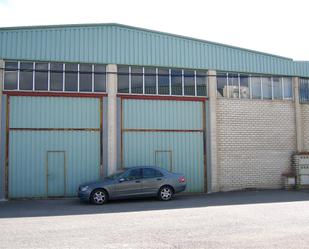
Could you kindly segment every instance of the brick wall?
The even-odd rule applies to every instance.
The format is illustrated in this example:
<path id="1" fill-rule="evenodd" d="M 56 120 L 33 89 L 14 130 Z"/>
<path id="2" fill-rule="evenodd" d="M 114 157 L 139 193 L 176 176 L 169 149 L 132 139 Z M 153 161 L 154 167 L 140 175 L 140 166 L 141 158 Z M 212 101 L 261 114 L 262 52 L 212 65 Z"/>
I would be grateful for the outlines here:
<path id="1" fill-rule="evenodd" d="M 217 99 L 217 117 L 218 167 L 220 191 L 248 188 L 279 188 L 283 187 L 281 173 L 289 168 L 291 164 L 291 156 L 296 150 L 296 141 L 295 118 L 294 103 L 290 101 L 245 100 Z"/>
<path id="2" fill-rule="evenodd" d="M 303 137 L 304 151 L 309 151 L 309 104 L 302 104 L 301 107 L 302 118 L 302 122 L 303 126 L 302 125 Z"/>

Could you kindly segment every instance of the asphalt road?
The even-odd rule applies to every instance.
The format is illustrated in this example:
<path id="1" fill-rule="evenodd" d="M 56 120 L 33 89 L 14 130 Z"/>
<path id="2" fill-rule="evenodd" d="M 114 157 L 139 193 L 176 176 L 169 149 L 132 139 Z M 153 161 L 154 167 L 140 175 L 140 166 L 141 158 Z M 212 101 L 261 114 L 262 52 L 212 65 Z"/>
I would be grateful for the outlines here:
<path id="1" fill-rule="evenodd" d="M 160 248 L 281 248 L 309 248 L 309 192 L 267 191 L 251 191 L 249 192 L 235 192 L 206 195 L 180 196 L 169 202 L 160 202 L 153 199 L 110 202 L 104 206 L 95 206 L 81 203 L 76 199 L 44 200 L 24 200 L 0 202 L 0 248 Z"/>

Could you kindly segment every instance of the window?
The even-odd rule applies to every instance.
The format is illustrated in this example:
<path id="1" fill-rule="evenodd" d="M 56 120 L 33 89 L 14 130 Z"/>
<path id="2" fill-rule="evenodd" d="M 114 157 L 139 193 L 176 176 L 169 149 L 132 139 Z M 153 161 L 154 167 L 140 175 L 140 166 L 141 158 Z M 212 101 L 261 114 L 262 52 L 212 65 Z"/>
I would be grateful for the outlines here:
<path id="1" fill-rule="evenodd" d="M 19 90 L 32 90 L 33 88 L 33 63 L 31 62 L 21 62 L 20 65 L 19 83 Z"/>
<path id="2" fill-rule="evenodd" d="M 272 78 L 273 84 L 273 95 L 274 99 L 282 99 L 282 80 L 280 79 L 283 79 L 278 77 L 274 77 Z"/>
<path id="3" fill-rule="evenodd" d="M 92 65 L 90 64 L 80 64 L 79 71 L 79 91 L 82 92 L 91 92 L 92 90 Z"/>
<path id="4" fill-rule="evenodd" d="M 43 90 L 47 91 L 48 89 L 48 63 L 35 63 L 35 90 Z"/>
<path id="5" fill-rule="evenodd" d="M 226 73 L 218 73 L 217 78 L 217 96 L 220 97 L 227 97 L 226 91 L 227 81 L 227 77 Z"/>
<path id="6" fill-rule="evenodd" d="M 195 95 L 195 75 L 194 70 L 184 70 L 184 95 L 188 95 L 193 96 Z"/>
<path id="7" fill-rule="evenodd" d="M 123 178 L 129 181 L 131 180 L 140 179 L 142 178 L 142 174 L 141 169 L 134 169 L 126 171 L 123 175 Z"/>
<path id="8" fill-rule="evenodd" d="M 105 92 L 106 90 L 106 66 L 104 65 L 94 65 L 94 91 L 97 92 Z"/>
<path id="9" fill-rule="evenodd" d="M 240 89 L 240 98 L 245 99 L 246 99 L 250 98 L 249 81 L 249 76 L 247 75 L 239 75 Z"/>
<path id="10" fill-rule="evenodd" d="M 167 95 L 169 95 L 169 69 L 158 69 L 158 94 Z"/>
<path id="11" fill-rule="evenodd" d="M 78 89 L 78 64 L 66 64 L 65 67 L 65 91 L 77 91 Z"/>
<path id="12" fill-rule="evenodd" d="M 283 80 L 283 87 L 284 99 L 292 99 L 293 97 L 292 81 L 292 79 L 290 78 L 285 77 L 281 80 Z"/>
<path id="13" fill-rule="evenodd" d="M 63 91 L 63 64 L 61 63 L 51 63 L 50 66 L 50 90 L 53 91 Z"/>
<path id="14" fill-rule="evenodd" d="M 142 94 L 143 92 L 143 68 L 139 67 L 131 67 L 131 93 L 135 93 Z"/>
<path id="15" fill-rule="evenodd" d="M 4 89 L 7 90 L 16 90 L 17 88 L 18 82 L 17 84 L 18 78 L 18 62 L 5 62 L 5 66 L 4 83 Z"/>
<path id="16" fill-rule="evenodd" d="M 264 99 L 272 99 L 272 87 L 271 78 L 269 77 L 263 77 L 261 78 L 262 82 L 263 98 Z"/>
<path id="17" fill-rule="evenodd" d="M 156 88 L 156 68 L 146 68 L 144 69 L 145 87 L 145 94 L 155 94 L 157 93 Z"/>
<path id="18" fill-rule="evenodd" d="M 163 175 L 162 173 L 157 170 L 149 168 L 145 168 L 144 170 L 143 168 L 143 178 L 149 178 L 162 177 Z"/>
<path id="19" fill-rule="evenodd" d="M 171 87 L 172 95 L 182 95 L 182 70 L 178 69 L 171 69 Z"/>
<path id="20" fill-rule="evenodd" d="M 260 77 L 251 77 L 251 84 L 252 98 L 255 99 L 261 99 L 261 81 Z"/>
<path id="21" fill-rule="evenodd" d="M 309 79 L 305 79 L 304 78 L 300 79 L 300 84 L 299 91 L 300 101 L 303 102 L 307 102 L 309 99 Z"/>
<path id="22" fill-rule="evenodd" d="M 230 98 L 239 98 L 239 85 L 238 74 L 234 74 L 230 73 L 228 75 L 228 85 L 227 89 L 228 91 L 227 96 Z"/>
<path id="23" fill-rule="evenodd" d="M 197 92 L 197 96 L 207 96 L 207 76 L 206 72 L 202 71 L 196 71 L 196 84 Z"/>
<path id="24" fill-rule="evenodd" d="M 118 69 L 118 92 L 121 93 L 129 93 L 129 67 L 127 66 L 119 66 Z"/>

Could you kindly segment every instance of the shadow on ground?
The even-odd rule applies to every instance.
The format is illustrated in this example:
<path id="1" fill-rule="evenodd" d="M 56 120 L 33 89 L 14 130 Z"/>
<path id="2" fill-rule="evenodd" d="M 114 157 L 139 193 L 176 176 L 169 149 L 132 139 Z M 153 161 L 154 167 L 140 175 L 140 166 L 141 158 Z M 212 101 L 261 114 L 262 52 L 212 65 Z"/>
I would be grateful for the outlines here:
<path id="1" fill-rule="evenodd" d="M 262 191 L 247 191 L 231 192 L 208 194 L 184 195 L 176 195 L 172 201 L 164 202 L 152 198 L 142 199 L 112 201 L 102 206 L 91 205 L 88 203 L 81 202 L 76 198 L 37 200 L 13 200 L 0 202 L 0 218 L 36 217 L 43 216 L 83 215 L 84 214 L 97 214 L 112 213 L 145 211 L 179 209 L 232 205 L 259 204 L 266 203 L 294 202 L 299 201 L 309 201 L 309 192 L 305 192 L 277 190 L 264 190 Z"/>

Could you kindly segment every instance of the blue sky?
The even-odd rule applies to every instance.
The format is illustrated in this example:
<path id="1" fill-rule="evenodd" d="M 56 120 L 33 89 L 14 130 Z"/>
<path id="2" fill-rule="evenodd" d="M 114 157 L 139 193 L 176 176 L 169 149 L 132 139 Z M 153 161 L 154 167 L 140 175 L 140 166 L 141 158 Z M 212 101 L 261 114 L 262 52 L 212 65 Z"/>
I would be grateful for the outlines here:
<path id="1" fill-rule="evenodd" d="M 49 1 L 44 0 L 0 0 L 0 27 L 15 26 L 59 24 L 86 23 L 98 23 L 113 22 L 173 33 L 256 50 L 280 55 L 299 60 L 309 60 L 309 45 L 308 18 L 309 0 L 303 0 L 222 0 L 157 0 L 153 1 L 141 0 L 56 0 Z"/>

